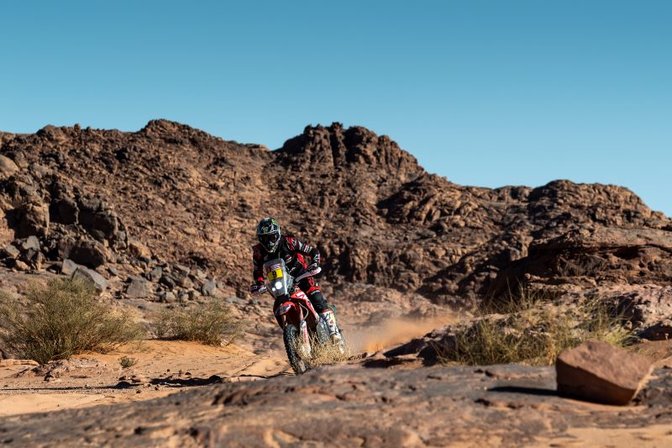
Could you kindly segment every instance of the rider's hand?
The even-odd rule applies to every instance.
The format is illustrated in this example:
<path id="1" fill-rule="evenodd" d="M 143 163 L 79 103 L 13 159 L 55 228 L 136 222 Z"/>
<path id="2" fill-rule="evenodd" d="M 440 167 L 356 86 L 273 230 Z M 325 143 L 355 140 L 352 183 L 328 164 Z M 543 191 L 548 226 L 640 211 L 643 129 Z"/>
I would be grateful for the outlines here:
<path id="1" fill-rule="evenodd" d="M 259 291 L 259 290 L 263 288 L 263 283 L 255 283 L 250 286 L 250 291 L 251 293 L 255 293 Z"/>
<path id="2" fill-rule="evenodd" d="M 319 269 L 319 264 L 315 263 L 313 263 L 307 267 L 307 271 L 312 272 L 318 269 Z"/>

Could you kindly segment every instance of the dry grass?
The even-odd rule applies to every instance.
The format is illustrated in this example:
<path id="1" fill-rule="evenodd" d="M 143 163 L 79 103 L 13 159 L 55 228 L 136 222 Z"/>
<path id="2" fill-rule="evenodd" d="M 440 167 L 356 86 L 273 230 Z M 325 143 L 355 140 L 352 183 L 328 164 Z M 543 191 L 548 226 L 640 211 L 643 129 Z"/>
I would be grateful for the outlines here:
<path id="1" fill-rule="evenodd" d="M 0 340 L 8 350 L 20 357 L 34 360 L 43 365 L 51 360 L 66 359 L 75 354 L 87 351 L 106 352 L 121 344 L 141 337 L 143 331 L 127 312 L 120 311 L 110 305 L 98 300 L 93 289 L 88 285 L 80 281 L 68 279 L 50 281 L 47 286 L 32 286 L 23 300 L 17 300 L 4 293 L 0 294 Z"/>
<path id="2" fill-rule="evenodd" d="M 122 368 L 122 369 L 126 369 L 131 367 L 137 364 L 138 360 L 137 358 L 133 358 L 126 356 L 124 356 L 119 359 L 119 361 Z"/>
<path id="3" fill-rule="evenodd" d="M 310 362 L 311 367 L 315 367 L 323 365 L 331 365 L 347 361 L 351 356 L 350 351 L 347 345 L 344 353 L 341 352 L 338 347 L 330 343 L 324 344 L 319 344 L 316 338 L 312 342 L 312 358 Z"/>
<path id="4" fill-rule="evenodd" d="M 597 301 L 586 301 L 571 305 L 564 305 L 543 300 L 543 295 L 522 291 L 518 297 L 512 297 L 499 308 L 507 313 L 484 315 L 469 325 L 458 329 L 449 343 L 436 348 L 443 362 L 455 362 L 473 365 L 485 365 L 518 362 L 524 362 L 535 365 L 549 365 L 554 363 L 558 355 L 564 350 L 576 346 L 587 339 L 597 339 L 619 346 L 624 346 L 634 341 L 634 335 L 624 327 L 622 317 L 612 313 L 608 306 Z"/>
<path id="5" fill-rule="evenodd" d="M 229 344 L 242 333 L 242 326 L 238 318 L 233 316 L 229 308 L 218 302 L 211 302 L 207 304 L 197 304 L 187 307 L 177 307 L 170 309 L 165 309 L 159 316 L 154 325 L 155 332 L 159 338 L 178 340 L 196 341 L 210 345 Z"/>

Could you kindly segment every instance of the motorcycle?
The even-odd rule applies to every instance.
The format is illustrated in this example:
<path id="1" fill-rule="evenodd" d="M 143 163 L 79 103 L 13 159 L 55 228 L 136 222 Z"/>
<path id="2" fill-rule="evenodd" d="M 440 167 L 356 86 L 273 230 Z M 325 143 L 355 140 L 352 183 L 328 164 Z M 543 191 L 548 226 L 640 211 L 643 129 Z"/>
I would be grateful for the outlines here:
<path id="1" fill-rule="evenodd" d="M 289 272 L 283 259 L 274 259 L 263 264 L 264 284 L 254 292 L 260 294 L 267 291 L 275 298 L 275 302 L 273 311 L 278 323 L 283 330 L 283 340 L 290 365 L 296 374 L 303 374 L 310 368 L 314 353 L 317 348 L 315 345 L 334 344 L 341 353 L 345 353 L 345 344 L 342 337 L 338 342 L 332 342 L 327 325 L 319 316 L 306 294 L 297 287 L 298 282 L 305 278 L 316 275 L 322 270 L 318 267 L 311 271 L 306 272 L 294 278 Z"/>

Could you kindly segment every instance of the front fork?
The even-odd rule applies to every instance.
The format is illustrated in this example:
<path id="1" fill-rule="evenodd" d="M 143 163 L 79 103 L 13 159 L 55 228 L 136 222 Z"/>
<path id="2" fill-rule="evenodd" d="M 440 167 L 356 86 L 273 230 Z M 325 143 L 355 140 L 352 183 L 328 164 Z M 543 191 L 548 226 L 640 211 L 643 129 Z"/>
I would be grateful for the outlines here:
<path id="1" fill-rule="evenodd" d="M 304 307 L 298 306 L 299 313 L 299 332 L 298 349 L 302 358 L 306 359 L 310 358 L 312 351 L 311 347 L 310 338 L 303 308 Z M 280 324 L 283 329 L 287 324 L 287 314 L 285 313 L 278 316 Z"/>
<path id="2" fill-rule="evenodd" d="M 301 346 L 300 348 L 302 357 L 305 359 L 310 358 L 312 354 L 312 352 L 306 319 L 302 319 L 300 323 L 300 330 Z"/>

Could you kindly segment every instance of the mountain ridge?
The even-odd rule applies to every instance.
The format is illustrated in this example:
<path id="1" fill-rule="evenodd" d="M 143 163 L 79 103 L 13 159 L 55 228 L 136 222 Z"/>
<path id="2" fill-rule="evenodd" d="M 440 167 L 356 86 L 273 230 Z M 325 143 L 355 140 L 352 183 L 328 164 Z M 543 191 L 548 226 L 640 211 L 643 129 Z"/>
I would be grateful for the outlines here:
<path id="1" fill-rule="evenodd" d="M 428 173 L 413 156 L 390 139 L 358 126 L 344 128 L 342 124 L 308 126 L 277 149 L 225 140 L 179 122 L 153 119 L 137 132 L 46 126 L 34 134 L 0 133 L 0 153 L 12 167 L 1 176 L 0 205 L 7 216 L 16 215 L 21 219 L 7 221 L 0 240 L 2 246 L 34 233 L 41 239 L 45 259 L 57 261 L 70 255 L 74 237 L 105 252 L 105 263 L 134 266 L 137 275 L 150 266 L 128 252 L 129 239 L 145 245 L 153 258 L 189 265 L 203 265 L 213 270 L 234 293 L 244 295 L 250 279 L 249 263 L 256 222 L 265 215 L 275 215 L 287 229 L 317 244 L 324 253 L 325 276 L 333 284 L 358 283 L 420 294 L 438 303 L 460 304 L 502 292 L 502 283 L 524 283 L 537 266 L 522 267 L 531 252 L 551 241 L 564 241 L 555 258 L 545 259 L 550 273 L 568 257 L 572 263 L 586 264 L 584 257 L 599 257 L 602 269 L 585 273 L 630 282 L 664 282 L 672 278 L 662 248 L 672 247 L 670 218 L 649 209 L 636 194 L 623 187 L 556 180 L 540 187 L 506 186 L 495 189 L 457 185 L 440 176 Z M 56 212 L 68 206 L 83 210 L 93 197 L 100 202 L 93 216 L 114 215 L 111 234 L 100 235 Z M 626 235 L 645 228 L 656 243 L 628 249 L 637 255 L 628 261 L 613 255 L 628 245 Z M 601 253 L 588 241 L 601 229 L 622 229 L 623 246 L 617 241 Z M 646 258 L 651 268 L 632 267 Z M 578 276 L 567 276 L 569 284 Z"/>

